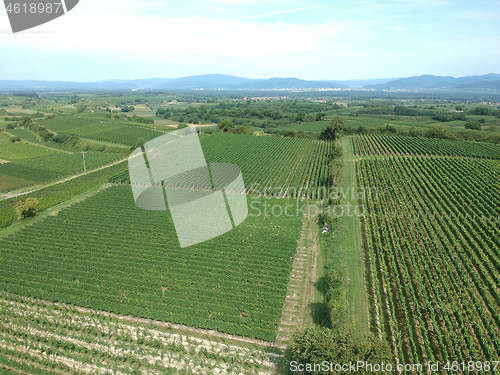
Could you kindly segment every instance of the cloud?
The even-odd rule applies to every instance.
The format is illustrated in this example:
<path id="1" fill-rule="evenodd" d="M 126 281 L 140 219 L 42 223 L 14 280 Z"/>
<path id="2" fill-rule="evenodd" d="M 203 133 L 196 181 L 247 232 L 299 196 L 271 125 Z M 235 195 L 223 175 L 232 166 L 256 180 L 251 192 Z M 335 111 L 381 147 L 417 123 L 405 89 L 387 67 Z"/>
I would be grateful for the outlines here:
<path id="1" fill-rule="evenodd" d="M 45 48 L 48 53 L 52 50 L 64 50 L 73 49 L 93 51 L 113 51 L 117 53 L 142 54 L 156 58 L 160 56 L 171 56 L 187 54 L 212 55 L 235 57 L 261 57 L 294 53 L 315 51 L 324 47 L 329 38 L 338 38 L 343 31 L 343 26 L 333 24 L 311 25 L 299 25 L 283 23 L 261 23 L 198 17 L 164 18 L 133 14 L 138 2 L 127 0 L 124 6 L 132 6 L 127 10 L 119 9 L 111 14 L 102 10 L 90 12 L 84 7 L 81 12 L 70 13 L 66 16 L 38 28 L 38 31 L 57 30 L 56 34 L 19 34 L 14 38 L 6 38 L 2 44 L 12 46 L 21 44 L 27 48 Z"/>

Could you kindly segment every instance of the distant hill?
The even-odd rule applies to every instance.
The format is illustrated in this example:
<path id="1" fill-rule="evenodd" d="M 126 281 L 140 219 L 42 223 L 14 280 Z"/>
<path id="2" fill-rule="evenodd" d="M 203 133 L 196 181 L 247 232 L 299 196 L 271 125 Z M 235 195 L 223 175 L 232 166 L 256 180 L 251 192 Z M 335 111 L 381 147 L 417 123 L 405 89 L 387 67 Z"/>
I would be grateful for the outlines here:
<path id="1" fill-rule="evenodd" d="M 162 90 L 194 90 L 198 89 L 211 90 L 223 89 L 226 90 L 271 90 L 294 89 L 319 89 L 346 88 L 349 86 L 329 81 L 309 81 L 291 78 L 252 79 L 228 75 L 216 74 L 211 74 L 207 75 L 203 75 L 180 78 L 159 78 L 128 80 L 110 80 L 95 82 L 74 82 L 52 81 L 18 80 L 0 80 L 0 90 L 29 90 L 52 91 L 91 90 L 126 90 L 139 89 Z"/>
<path id="2" fill-rule="evenodd" d="M 75 82 L 28 80 L 0 80 L 0 91 L 60 91 L 131 90 L 138 89 L 166 91 L 171 90 L 266 90 L 270 91 L 275 90 L 338 89 L 358 88 L 384 90 L 427 89 L 469 89 L 473 88 L 482 89 L 492 89 L 499 90 L 500 74 L 490 74 L 479 76 L 472 76 L 457 78 L 446 76 L 422 75 L 423 76 L 395 79 L 349 80 L 340 81 L 322 80 L 314 81 L 304 80 L 291 77 L 287 78 L 253 79 L 229 75 L 217 74 L 209 74 L 179 78 L 157 78 L 126 80 L 109 80 L 94 82 Z"/>
<path id="3" fill-rule="evenodd" d="M 428 89 L 473 88 L 488 88 L 491 82 L 498 81 L 500 80 L 500 74 L 486 74 L 488 75 L 476 76 L 469 76 L 457 78 L 449 76 L 443 76 L 425 75 L 399 79 L 380 84 L 365 85 L 364 88 L 371 89 L 387 90 L 400 89 Z"/>

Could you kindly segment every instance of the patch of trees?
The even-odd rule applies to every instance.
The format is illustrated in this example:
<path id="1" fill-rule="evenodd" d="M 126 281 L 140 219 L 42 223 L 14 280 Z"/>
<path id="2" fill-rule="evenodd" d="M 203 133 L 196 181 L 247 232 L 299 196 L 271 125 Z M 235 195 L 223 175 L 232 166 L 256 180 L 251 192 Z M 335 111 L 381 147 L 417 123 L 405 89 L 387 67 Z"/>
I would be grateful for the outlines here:
<path id="1" fill-rule="evenodd" d="M 432 117 L 433 120 L 443 122 L 448 122 L 456 120 L 462 121 L 466 121 L 466 117 L 464 112 L 450 113 L 442 112 L 438 112 L 440 113 L 435 113 Z"/>
<path id="2" fill-rule="evenodd" d="M 37 198 L 27 198 L 26 200 L 22 201 L 18 201 L 15 206 L 15 210 L 17 214 L 18 218 L 18 220 L 22 220 L 31 217 L 35 216 L 37 212 L 37 207 L 39 204 L 39 202 Z"/>
<path id="3" fill-rule="evenodd" d="M 141 117 L 136 115 L 132 115 L 134 116 L 128 117 L 129 121 L 146 124 L 154 124 L 154 119 L 150 118 Z"/>
<path id="4" fill-rule="evenodd" d="M 321 133 L 319 138 L 323 140 L 332 141 L 336 139 L 342 134 L 345 129 L 345 125 L 347 121 L 347 118 L 337 115 L 331 119 L 328 125 Z"/>
<path id="5" fill-rule="evenodd" d="M 475 121 L 469 121 L 465 124 L 465 128 L 468 129 L 470 129 L 481 130 L 482 128 L 481 122 L 479 121 L 473 120 Z"/>
<path id="6" fill-rule="evenodd" d="M 348 333 L 342 333 L 323 328 L 317 330 L 309 329 L 302 333 L 295 334 L 293 337 L 293 343 L 287 353 L 286 358 L 292 372 L 295 365 L 299 370 L 299 364 L 315 364 L 319 365 L 324 361 L 334 364 L 348 364 L 352 362 L 362 361 L 374 364 L 392 364 L 393 359 L 389 345 L 384 341 L 379 339 L 372 335 L 364 339 L 356 339 Z M 320 374 L 331 373 L 320 368 L 306 368 L 304 365 L 304 374 Z M 363 374 L 373 373 L 360 368 L 356 373 Z"/>
<path id="7" fill-rule="evenodd" d="M 480 107 L 476 107 L 473 109 L 468 111 L 468 113 L 472 115 L 489 116 L 500 116 L 500 110 L 496 109 L 497 108 Z"/>
<path id="8" fill-rule="evenodd" d="M 135 107 L 131 106 L 122 106 L 121 108 L 121 112 L 133 112 L 135 111 Z"/>

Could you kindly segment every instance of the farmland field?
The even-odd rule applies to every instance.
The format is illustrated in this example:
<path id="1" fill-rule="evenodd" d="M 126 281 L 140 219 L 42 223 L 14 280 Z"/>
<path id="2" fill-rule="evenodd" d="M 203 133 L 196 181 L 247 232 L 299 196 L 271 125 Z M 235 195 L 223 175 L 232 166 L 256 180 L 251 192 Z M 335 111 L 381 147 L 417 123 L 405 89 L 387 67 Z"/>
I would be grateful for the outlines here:
<path id="1" fill-rule="evenodd" d="M 128 145 L 135 145 L 139 139 L 150 140 L 163 134 L 161 132 L 145 128 L 124 123 L 108 122 L 98 120 L 72 117 L 73 116 L 63 116 L 39 122 L 50 130 L 71 135 L 74 134 L 81 137 L 86 138 Z"/>
<path id="2" fill-rule="evenodd" d="M 0 192 L 12 190 L 34 185 L 38 183 L 46 182 L 66 176 L 84 171 L 83 161 L 83 157 L 81 153 L 75 153 L 71 154 L 64 154 L 39 158 L 20 160 L 11 163 L 0 165 Z M 123 155 L 111 153 L 87 152 L 85 155 L 85 162 L 87 170 L 91 170 L 124 157 Z"/>
<path id="3" fill-rule="evenodd" d="M 475 157 L 495 159 L 500 159 L 500 145 L 476 142 L 415 137 L 381 136 L 357 136 L 353 138 L 354 146 L 354 151 L 357 156 L 364 155 L 429 155 Z"/>
<path id="4" fill-rule="evenodd" d="M 393 344 L 394 353 L 401 363 L 417 363 L 476 360 L 491 361 L 500 359 L 500 288 L 500 201 L 500 162 L 494 160 L 432 157 L 391 157 L 370 158 L 358 161 L 358 175 L 361 186 L 377 187 L 378 194 L 364 197 L 366 234 L 371 265 L 371 275 L 376 293 L 374 297 L 381 335 Z M 436 145 L 430 142 L 416 153 L 422 153 Z"/>
<path id="5" fill-rule="evenodd" d="M 182 324 L 273 341 L 276 335 L 303 215 L 294 215 L 295 204 L 289 208 L 290 217 L 269 215 L 250 216 L 236 229 L 212 240 L 184 249 L 180 249 L 173 224 L 168 213 L 146 211 L 136 208 L 130 186 L 117 186 L 91 197 L 86 200 L 30 226 L 10 237 L 0 240 L 0 282 L 8 292 L 55 301 L 62 301 L 80 306 Z M 289 201 L 251 198 L 254 206 L 263 209 L 263 203 L 284 206 Z"/>
<path id="6" fill-rule="evenodd" d="M 28 143 L 22 141 L 18 143 L 11 142 L 9 137 L 4 133 L 0 133 L 0 158 L 6 160 L 12 161 L 26 159 L 42 157 L 56 155 L 61 153 L 60 151 L 40 146 L 34 144 Z"/>
<path id="7" fill-rule="evenodd" d="M 0 98 L 5 118 L 0 138 L 0 373 L 47 374 L 51 373 L 196 374 L 233 373 L 290 374 L 277 363 L 305 353 L 295 344 L 312 332 L 334 339 L 309 341 L 307 350 L 327 361 L 359 342 L 357 355 L 376 355 L 393 364 L 500 361 L 500 136 L 497 127 L 500 111 L 492 105 L 461 104 L 445 99 L 420 99 L 420 93 L 393 93 L 374 99 L 375 92 L 350 92 L 347 99 L 342 92 L 300 93 L 293 97 L 258 97 L 221 93 L 180 94 L 155 92 L 48 93 Z M 250 214 L 237 228 L 208 241 L 181 249 L 170 211 L 146 211 L 135 206 L 126 159 L 135 148 L 170 131 L 179 123 L 207 124 L 199 138 L 207 163 L 231 163 L 241 168 Z M 34 198 L 39 202 L 34 216 L 24 217 L 20 209 Z M 88 173 L 83 175 L 83 156 L 84 151 Z M 472 119 L 479 128 L 464 128 Z M 21 137 L 21 143 L 11 143 L 11 137 Z"/>
<path id="8" fill-rule="evenodd" d="M 201 142 L 207 163 L 234 163 L 240 167 L 248 193 L 260 195 L 295 198 L 321 199 L 326 197 L 330 188 L 332 178 L 329 166 L 334 150 L 333 143 L 308 139 L 304 139 L 269 137 L 257 137 L 249 135 L 215 134 L 201 137 Z M 116 177 L 114 182 L 124 182 L 129 180 L 128 172 Z"/>

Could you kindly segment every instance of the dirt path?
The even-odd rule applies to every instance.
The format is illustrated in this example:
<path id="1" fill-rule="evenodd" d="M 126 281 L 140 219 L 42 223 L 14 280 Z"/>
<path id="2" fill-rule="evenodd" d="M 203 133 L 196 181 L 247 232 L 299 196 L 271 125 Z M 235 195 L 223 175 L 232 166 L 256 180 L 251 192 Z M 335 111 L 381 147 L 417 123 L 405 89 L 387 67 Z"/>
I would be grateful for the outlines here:
<path id="1" fill-rule="evenodd" d="M 290 277 L 286 299 L 284 304 L 278 338 L 278 342 L 283 343 L 289 343 L 293 333 L 301 331 L 306 326 L 313 325 L 315 312 L 314 307 L 316 292 L 316 269 L 319 252 L 317 223 L 318 219 L 318 210 L 310 206 L 306 206 L 300 237 L 298 241 L 297 249 Z"/>

